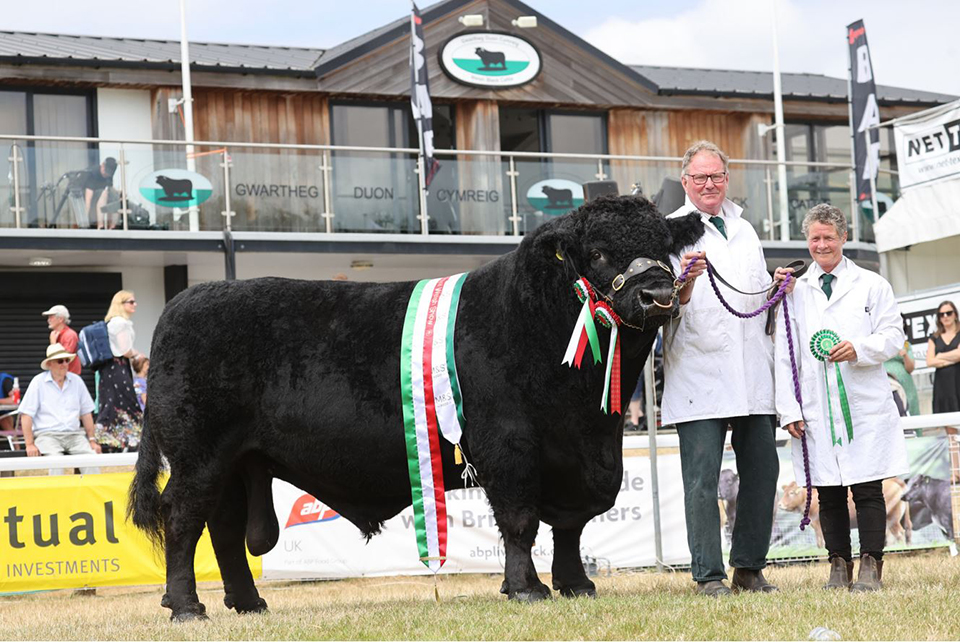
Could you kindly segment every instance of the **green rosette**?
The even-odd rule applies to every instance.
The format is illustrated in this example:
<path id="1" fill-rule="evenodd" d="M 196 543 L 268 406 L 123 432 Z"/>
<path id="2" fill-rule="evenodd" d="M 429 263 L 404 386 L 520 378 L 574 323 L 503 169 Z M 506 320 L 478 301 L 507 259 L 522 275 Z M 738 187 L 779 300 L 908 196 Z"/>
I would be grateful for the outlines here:
<path id="1" fill-rule="evenodd" d="M 810 342 L 810 350 L 814 357 L 824 363 L 824 378 L 828 404 L 828 413 L 830 424 L 832 445 L 842 445 L 842 440 L 836 436 L 832 408 L 832 403 L 827 369 L 830 350 L 841 342 L 839 335 L 834 331 L 827 329 L 822 329 L 813 335 Z M 848 399 L 842 377 L 839 363 L 834 363 L 837 381 L 839 399 L 848 439 L 848 443 L 854 439 L 852 419 Z"/>

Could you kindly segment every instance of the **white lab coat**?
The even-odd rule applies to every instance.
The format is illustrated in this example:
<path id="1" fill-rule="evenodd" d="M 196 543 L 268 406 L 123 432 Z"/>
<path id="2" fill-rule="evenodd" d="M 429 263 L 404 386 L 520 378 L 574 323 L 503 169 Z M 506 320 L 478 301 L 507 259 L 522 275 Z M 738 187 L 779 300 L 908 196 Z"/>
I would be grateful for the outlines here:
<path id="1" fill-rule="evenodd" d="M 664 367 L 665 379 L 662 406 L 663 424 L 670 424 L 705 419 L 768 414 L 775 414 L 772 339 L 765 335 L 765 314 L 746 321 L 736 317 L 723 308 L 710 284 L 706 273 L 696 280 L 690 301 L 681 308 L 681 315 L 664 326 Z M 758 291 L 771 283 L 761 245 L 753 226 L 741 217 L 742 209 L 730 200 L 724 200 L 722 211 L 728 238 L 724 238 L 709 220 L 709 214 L 701 215 L 706 231 L 699 241 L 679 252 L 705 251 L 709 261 L 726 280 L 745 292 Z M 722 296 L 733 308 L 743 312 L 753 312 L 765 302 L 765 295 L 745 296 L 737 293 L 718 282 Z M 687 198 L 685 205 L 668 216 L 679 217 L 697 210 Z M 680 256 L 671 256 L 674 268 L 679 276 Z"/>
<path id="2" fill-rule="evenodd" d="M 783 309 L 778 316 L 776 340 L 776 398 L 781 427 L 803 418 L 813 486 L 843 486 L 905 474 L 909 471 L 904 436 L 883 363 L 897 354 L 904 341 L 901 319 L 891 285 L 877 274 L 861 268 L 845 257 L 832 272 L 837 277 L 829 301 L 821 288 L 819 280 L 824 271 L 815 263 L 797 281 L 795 289 L 787 298 L 797 359 L 803 404 L 802 412 L 795 398 L 789 349 L 786 338 Z M 811 336 L 822 328 L 837 332 L 841 341 L 850 340 L 857 354 L 857 361 L 840 363 L 840 369 L 849 402 L 854 438 L 849 441 L 840 405 L 835 366 L 827 363 L 835 435 L 841 439 L 841 445 L 832 446 L 823 363 L 815 358 L 810 349 Z M 794 467 L 797 483 L 805 483 L 800 440 L 792 438 Z"/>

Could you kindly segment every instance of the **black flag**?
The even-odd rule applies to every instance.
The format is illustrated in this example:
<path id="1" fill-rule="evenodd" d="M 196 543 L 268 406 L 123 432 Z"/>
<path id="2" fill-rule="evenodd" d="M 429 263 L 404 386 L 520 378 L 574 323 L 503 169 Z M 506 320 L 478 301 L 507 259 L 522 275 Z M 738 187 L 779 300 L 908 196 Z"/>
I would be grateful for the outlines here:
<path id="1" fill-rule="evenodd" d="M 858 203 L 871 202 L 872 194 L 870 185 L 871 175 L 876 179 L 880 153 L 879 129 L 868 129 L 880 123 L 879 112 L 876 95 L 876 88 L 863 20 L 859 20 L 847 26 L 851 81 L 851 98 L 852 114 L 851 131 L 854 138 L 854 151 L 857 197 Z M 869 147 L 866 138 L 866 131 L 869 131 Z"/>
<path id="2" fill-rule="evenodd" d="M 420 152 L 423 157 L 425 170 L 424 185 L 428 188 L 440 165 L 434 157 L 434 151 L 432 119 L 432 105 L 429 93 L 428 77 L 426 63 L 422 19 L 418 9 L 414 3 L 412 10 L 411 21 L 411 38 L 410 61 L 412 87 L 411 92 L 411 102 L 413 116 L 417 124 Z"/>

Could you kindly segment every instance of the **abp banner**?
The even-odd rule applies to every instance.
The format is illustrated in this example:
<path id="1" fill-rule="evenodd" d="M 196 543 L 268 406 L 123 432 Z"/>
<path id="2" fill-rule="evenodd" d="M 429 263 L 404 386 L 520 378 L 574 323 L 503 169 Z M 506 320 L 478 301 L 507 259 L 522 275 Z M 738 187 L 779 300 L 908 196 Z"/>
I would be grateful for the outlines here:
<path id="1" fill-rule="evenodd" d="M 105 586 L 161 584 L 165 581 L 165 567 L 161 552 L 157 552 L 143 534 L 126 520 L 127 496 L 133 473 L 112 473 L 95 475 L 5 478 L 0 483 L 0 593 Z M 208 534 L 205 530 L 197 549 L 195 564 L 198 581 L 220 580 L 219 573 Z M 255 578 L 260 576 L 260 559 L 249 557 Z"/>

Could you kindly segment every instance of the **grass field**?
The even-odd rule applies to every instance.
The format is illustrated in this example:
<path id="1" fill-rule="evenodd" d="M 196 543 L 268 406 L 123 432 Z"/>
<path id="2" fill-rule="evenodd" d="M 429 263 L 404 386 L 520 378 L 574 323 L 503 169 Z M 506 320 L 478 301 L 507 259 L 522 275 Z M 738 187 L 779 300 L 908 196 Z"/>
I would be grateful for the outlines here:
<path id="1" fill-rule="evenodd" d="M 597 578 L 600 599 L 555 600 L 531 605 L 510 603 L 498 593 L 501 577 L 469 575 L 441 577 L 438 584 L 441 601 L 436 603 L 432 578 L 379 578 L 309 583 L 260 583 L 261 593 L 271 607 L 267 614 L 238 616 L 222 607 L 222 591 L 216 584 L 201 585 L 200 594 L 211 620 L 177 625 L 168 622 L 169 611 L 160 607 L 160 588 L 100 589 L 96 597 L 81 597 L 66 591 L 0 597 L 0 640 L 70 640 L 351 639 L 479 639 L 483 640 L 626 639 L 806 639 L 812 629 L 821 625 L 838 632 L 845 639 L 889 640 L 894 639 L 960 640 L 960 560 L 941 552 L 921 555 L 887 555 L 884 591 L 869 595 L 829 592 L 820 589 L 829 569 L 825 563 L 771 567 L 766 575 L 783 590 L 780 594 L 731 596 L 717 600 L 693 595 L 689 573 L 623 573 Z"/>

